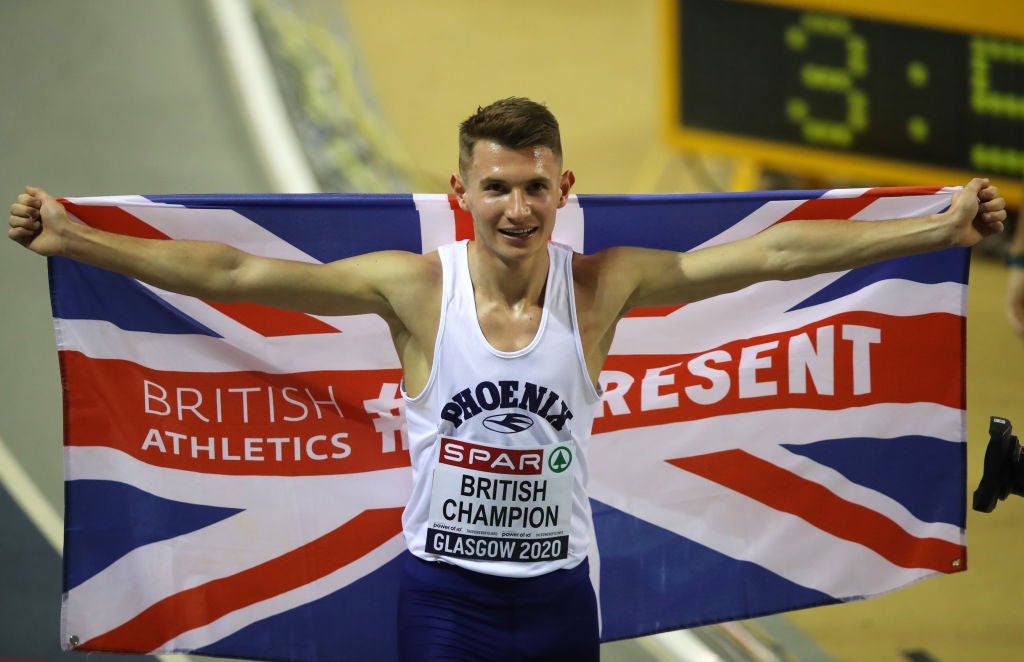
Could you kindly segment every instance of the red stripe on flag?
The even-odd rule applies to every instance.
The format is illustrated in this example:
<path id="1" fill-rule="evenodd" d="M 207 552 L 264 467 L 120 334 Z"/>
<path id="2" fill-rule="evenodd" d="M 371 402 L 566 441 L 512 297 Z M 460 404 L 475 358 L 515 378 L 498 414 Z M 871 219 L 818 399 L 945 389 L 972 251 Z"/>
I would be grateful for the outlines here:
<path id="1" fill-rule="evenodd" d="M 904 187 L 887 187 L 873 188 L 866 191 L 863 195 L 877 198 L 882 197 L 896 197 L 913 196 L 934 195 L 941 191 L 944 187 L 934 186 L 906 186 Z"/>
<path id="2" fill-rule="evenodd" d="M 778 221 L 778 223 L 794 220 L 841 219 L 851 218 L 875 201 L 876 197 L 863 195 L 855 198 L 820 198 L 808 200 L 799 205 Z"/>
<path id="3" fill-rule="evenodd" d="M 65 390 L 65 443 L 69 446 L 102 446 L 118 450 L 148 464 L 172 469 L 220 475 L 259 475 L 300 476 L 350 474 L 409 466 L 400 416 L 400 370 L 328 371 L 276 374 L 253 371 L 192 373 L 154 370 L 126 360 L 90 358 L 76 351 L 60 351 Z"/>
<path id="4" fill-rule="evenodd" d="M 632 309 L 627 313 L 626 317 L 665 317 L 678 310 L 684 307 L 684 305 L 678 305 L 655 307 L 640 307 Z"/>
<path id="5" fill-rule="evenodd" d="M 755 411 L 794 408 L 833 410 L 883 403 L 929 402 L 962 410 L 964 400 L 963 317 L 945 313 L 900 317 L 864 312 L 850 312 L 826 318 L 804 327 L 775 334 L 741 339 L 697 354 L 613 354 L 608 357 L 603 369 L 604 402 L 593 425 L 594 434 L 622 429 L 666 424 Z M 847 331 L 877 333 L 878 342 L 863 344 L 859 355 L 855 341 L 845 338 Z M 809 346 L 822 353 L 814 375 L 807 366 Z M 820 333 L 824 333 L 833 345 L 830 355 L 816 345 Z"/>
<path id="6" fill-rule="evenodd" d="M 943 187 L 929 186 L 887 187 L 869 189 L 856 197 L 818 198 L 805 201 L 776 223 L 794 220 L 841 219 L 849 219 L 860 212 L 879 198 L 913 196 L 933 195 L 941 191 Z"/>
<path id="7" fill-rule="evenodd" d="M 455 240 L 458 241 L 465 239 L 473 240 L 475 236 L 472 217 L 471 213 L 461 208 L 455 194 L 448 194 L 449 205 L 454 215 L 455 225 Z"/>
<path id="8" fill-rule="evenodd" d="M 240 303 L 228 304 L 205 302 L 218 311 L 265 337 L 276 337 L 333 333 L 338 334 L 340 330 L 314 317 L 301 313 L 279 309 L 252 303 Z"/>
<path id="9" fill-rule="evenodd" d="M 227 304 L 204 302 L 223 314 L 265 337 L 274 337 L 331 333 L 341 333 L 337 329 L 314 317 L 302 313 L 277 309 L 251 303 Z M 102 205 L 92 206 L 81 205 L 62 200 L 65 208 L 88 225 L 113 233 L 149 239 L 170 239 L 172 238 L 119 207 Z"/>
<path id="10" fill-rule="evenodd" d="M 741 493 L 777 510 L 789 513 L 836 537 L 866 546 L 897 566 L 908 568 L 924 568 L 944 573 L 966 570 L 966 548 L 940 539 L 915 537 L 891 520 L 870 508 L 846 501 L 822 485 L 799 476 L 741 450 L 735 449 L 703 455 L 667 460 L 670 464 Z"/>
<path id="11" fill-rule="evenodd" d="M 170 237 L 119 207 L 99 205 L 93 206 L 81 205 L 63 200 L 59 200 L 66 209 L 88 225 L 112 233 L 150 239 L 170 239 Z"/>
<path id="12" fill-rule="evenodd" d="M 121 625 L 76 647 L 80 651 L 150 652 L 181 634 L 207 625 L 232 612 L 313 582 L 361 558 L 400 533 L 402 508 L 366 510 L 343 525 L 306 545 L 237 574 L 211 581 L 168 597 L 156 603 Z"/>

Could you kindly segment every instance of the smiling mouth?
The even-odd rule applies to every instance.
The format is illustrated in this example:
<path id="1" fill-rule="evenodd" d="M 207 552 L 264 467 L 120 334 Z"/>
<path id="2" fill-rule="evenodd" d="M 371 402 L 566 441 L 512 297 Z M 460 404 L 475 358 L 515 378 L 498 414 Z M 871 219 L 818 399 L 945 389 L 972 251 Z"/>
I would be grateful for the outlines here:
<path id="1" fill-rule="evenodd" d="M 532 235 L 537 232 L 537 227 L 532 228 L 516 229 L 499 229 L 500 233 L 506 236 L 516 238 L 524 238 Z"/>

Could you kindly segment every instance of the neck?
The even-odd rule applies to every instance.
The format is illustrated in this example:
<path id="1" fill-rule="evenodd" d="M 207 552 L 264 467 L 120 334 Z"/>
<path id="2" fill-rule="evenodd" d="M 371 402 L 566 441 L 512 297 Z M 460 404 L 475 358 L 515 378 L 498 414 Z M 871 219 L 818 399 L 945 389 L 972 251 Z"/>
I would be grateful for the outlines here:
<path id="1" fill-rule="evenodd" d="M 508 260 L 490 253 L 477 241 L 471 241 L 468 248 L 469 269 L 477 299 L 484 299 L 497 304 L 502 303 L 510 307 L 521 305 L 534 305 L 542 302 L 550 261 L 547 248 L 522 259 Z"/>

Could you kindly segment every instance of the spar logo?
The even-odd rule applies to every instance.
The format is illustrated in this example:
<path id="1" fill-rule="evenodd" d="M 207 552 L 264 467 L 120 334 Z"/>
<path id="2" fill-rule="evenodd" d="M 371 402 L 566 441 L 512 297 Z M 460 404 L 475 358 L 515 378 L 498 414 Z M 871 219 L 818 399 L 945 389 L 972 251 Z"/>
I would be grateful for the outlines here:
<path id="1" fill-rule="evenodd" d="M 568 446 L 560 446 L 552 451 L 548 459 L 548 465 L 551 470 L 556 473 L 561 473 L 568 469 L 572 462 L 572 452 Z"/>
<path id="2" fill-rule="evenodd" d="M 522 414 L 512 413 L 489 416 L 483 420 L 483 426 L 492 431 L 507 434 L 525 431 L 533 426 L 534 422 L 532 418 Z"/>

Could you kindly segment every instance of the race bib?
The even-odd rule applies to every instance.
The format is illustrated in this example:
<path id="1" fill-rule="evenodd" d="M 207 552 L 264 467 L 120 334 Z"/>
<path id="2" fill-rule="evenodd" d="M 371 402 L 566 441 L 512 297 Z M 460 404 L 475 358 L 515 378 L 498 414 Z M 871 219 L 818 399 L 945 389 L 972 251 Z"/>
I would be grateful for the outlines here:
<path id="1" fill-rule="evenodd" d="M 444 437 L 441 441 L 434 469 L 426 552 L 461 559 L 524 562 L 548 561 L 567 558 L 572 503 L 575 448 L 571 442 L 543 446 L 507 448 Z"/>

